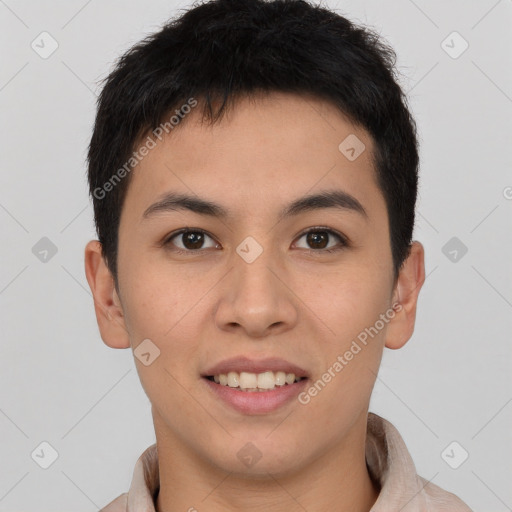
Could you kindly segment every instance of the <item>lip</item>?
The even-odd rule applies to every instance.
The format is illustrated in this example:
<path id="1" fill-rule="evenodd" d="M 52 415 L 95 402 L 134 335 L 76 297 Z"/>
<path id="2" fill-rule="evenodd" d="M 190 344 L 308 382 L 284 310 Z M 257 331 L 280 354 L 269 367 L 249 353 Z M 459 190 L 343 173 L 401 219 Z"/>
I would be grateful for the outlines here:
<path id="1" fill-rule="evenodd" d="M 215 397 L 220 399 L 226 404 L 238 411 L 244 414 L 251 415 L 265 414 L 273 412 L 294 400 L 304 389 L 309 384 L 309 379 L 305 378 L 298 382 L 277 387 L 272 390 L 261 392 L 242 391 L 238 388 L 232 388 L 228 386 L 218 384 L 204 377 L 200 380 L 202 380 L 214 394 Z"/>
<path id="2" fill-rule="evenodd" d="M 214 365 L 201 374 L 202 377 L 209 377 L 222 374 L 227 374 L 231 371 L 238 372 L 246 372 L 259 374 L 268 371 L 283 371 L 286 373 L 294 373 L 296 377 L 300 377 L 309 378 L 308 373 L 302 368 L 292 363 L 281 358 L 251 359 L 245 356 L 240 356 L 228 359 Z"/>

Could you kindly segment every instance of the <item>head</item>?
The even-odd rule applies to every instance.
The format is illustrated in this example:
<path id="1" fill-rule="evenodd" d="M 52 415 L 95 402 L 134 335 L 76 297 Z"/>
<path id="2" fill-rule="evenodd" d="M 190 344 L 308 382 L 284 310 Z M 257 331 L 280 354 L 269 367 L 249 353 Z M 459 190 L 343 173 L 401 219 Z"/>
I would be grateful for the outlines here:
<path id="1" fill-rule="evenodd" d="M 86 249 L 86 274 L 94 296 L 98 322 L 104 343 L 115 348 L 135 348 L 148 338 L 159 354 L 149 366 L 135 359 L 142 384 L 151 401 L 157 430 L 170 432 L 191 452 L 228 470 L 241 466 L 235 452 L 249 440 L 279 456 L 257 467 L 273 472 L 307 463 L 341 439 L 366 412 L 384 346 L 398 349 L 412 336 L 418 294 L 424 279 L 422 246 L 412 240 L 417 184 L 418 153 L 415 125 L 395 76 L 393 51 L 371 32 L 324 8 L 299 0 L 218 0 L 196 6 L 129 50 L 119 61 L 103 85 L 88 156 L 88 176 L 99 242 L 90 242 Z M 215 401 L 205 386 L 205 371 L 225 359 L 243 354 L 251 358 L 281 357 L 305 369 L 311 387 L 331 368 L 329 383 L 311 394 L 306 388 L 293 417 L 270 436 L 266 436 L 283 410 L 268 414 L 242 415 Z M 339 355 L 346 362 L 338 372 L 334 367 Z M 198 441 L 208 428 L 211 440 Z M 309 445 L 298 454 L 297 443 Z"/>

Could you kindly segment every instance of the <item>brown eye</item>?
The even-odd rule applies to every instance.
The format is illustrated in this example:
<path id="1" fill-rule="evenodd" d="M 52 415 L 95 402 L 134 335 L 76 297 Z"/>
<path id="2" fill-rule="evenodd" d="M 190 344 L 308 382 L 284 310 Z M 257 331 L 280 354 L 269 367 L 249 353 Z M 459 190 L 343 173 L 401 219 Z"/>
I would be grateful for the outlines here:
<path id="1" fill-rule="evenodd" d="M 317 252 L 331 252 L 342 249 L 348 245 L 346 238 L 330 229 L 322 228 L 312 228 L 301 235 L 300 239 L 305 237 L 308 247 L 304 248 Z M 338 242 L 330 245 L 329 244 L 333 238 L 338 240 Z"/>
<path id="2" fill-rule="evenodd" d="M 205 241 L 209 239 L 213 241 L 212 242 L 209 247 L 216 247 L 219 245 L 205 232 L 198 229 L 186 229 L 178 232 L 167 238 L 163 245 L 166 246 L 173 246 L 177 247 L 176 252 L 194 252 L 208 247 L 204 247 Z"/>
<path id="3" fill-rule="evenodd" d="M 182 234 L 181 235 L 181 239 L 185 248 L 190 249 L 197 249 L 201 248 L 201 247 L 204 242 L 204 234 L 199 232 L 187 232 Z"/>
<path id="4" fill-rule="evenodd" d="M 329 241 L 329 234 L 326 232 L 319 231 L 315 232 L 309 232 L 306 236 L 307 243 L 315 249 L 325 249 L 325 248 Z"/>

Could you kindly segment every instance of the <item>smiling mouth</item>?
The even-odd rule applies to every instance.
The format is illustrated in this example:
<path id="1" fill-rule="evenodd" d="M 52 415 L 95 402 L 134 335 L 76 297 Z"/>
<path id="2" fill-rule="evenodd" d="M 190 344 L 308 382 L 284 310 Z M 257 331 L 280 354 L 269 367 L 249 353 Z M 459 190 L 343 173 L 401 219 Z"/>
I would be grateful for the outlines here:
<path id="1" fill-rule="evenodd" d="M 226 374 L 222 374 L 207 376 L 205 378 L 221 386 L 225 386 L 243 392 L 266 392 L 274 390 L 278 388 L 291 386 L 296 383 L 306 379 L 306 377 L 301 377 L 297 376 L 293 373 L 287 373 L 283 371 L 268 371 L 260 373 L 240 372 L 232 371 Z"/>

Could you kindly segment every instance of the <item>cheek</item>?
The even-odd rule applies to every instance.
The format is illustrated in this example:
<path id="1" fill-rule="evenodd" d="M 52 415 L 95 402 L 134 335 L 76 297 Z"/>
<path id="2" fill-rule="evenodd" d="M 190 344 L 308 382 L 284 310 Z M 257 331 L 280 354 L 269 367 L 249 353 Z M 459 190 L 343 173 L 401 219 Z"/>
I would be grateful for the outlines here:
<path id="1" fill-rule="evenodd" d="M 169 266 L 156 265 L 153 261 L 138 260 L 133 257 L 132 262 L 123 269 L 124 273 L 122 277 L 126 299 L 124 303 L 125 317 L 130 335 L 137 342 L 138 337 L 162 340 L 173 336 L 175 330 L 181 330 L 183 322 L 204 294 L 208 288 L 208 278 L 194 279 L 188 278 L 176 269 Z"/>
<path id="2" fill-rule="evenodd" d="M 349 428 L 350 424 L 368 405 L 382 356 L 386 326 L 379 318 L 388 310 L 389 284 L 387 278 L 371 267 L 363 264 L 352 264 L 343 270 L 322 280 L 321 285 L 311 288 L 308 293 L 317 300 L 311 308 L 322 319 L 322 324 L 328 326 L 323 336 L 319 335 L 317 339 L 318 345 L 317 350 L 321 352 L 322 367 L 313 380 L 304 400 L 311 400 L 311 404 L 304 406 L 315 410 L 315 417 L 327 418 L 322 428 L 323 433 L 335 436 Z"/>
<path id="3" fill-rule="evenodd" d="M 134 352 L 134 360 L 143 389 L 150 400 L 158 409 L 172 411 L 187 410 L 191 407 L 187 402 L 187 393 L 183 392 L 182 386 L 188 387 L 188 383 L 197 376 L 197 369 L 194 363 L 197 357 L 197 343 L 201 338 L 200 325 L 197 321 L 197 315 L 205 314 L 200 299 L 201 294 L 197 287 L 187 288 L 187 284 L 171 277 L 164 279 L 155 273 L 147 272 L 136 273 L 135 268 L 126 281 L 126 290 L 129 298 L 125 307 L 125 320 Z M 150 349 L 157 355 L 148 366 L 137 357 L 139 344 L 148 338 L 155 347 Z"/>
<path id="4" fill-rule="evenodd" d="M 321 346 L 324 371 L 330 373 L 317 376 L 323 381 L 329 381 L 321 399 L 317 401 L 317 407 L 328 409 L 334 403 L 342 405 L 348 409 L 354 411 L 363 405 L 371 393 L 382 356 L 387 323 L 383 323 L 379 318 L 389 310 L 390 283 L 387 270 L 361 259 L 346 265 L 343 269 L 322 278 L 316 276 L 318 285 L 309 287 L 306 294 L 312 298 L 312 309 L 317 313 L 323 324 L 329 328 L 325 330 L 325 336 L 319 336 L 318 340 Z"/>
<path id="5" fill-rule="evenodd" d="M 380 314 L 385 312 L 389 306 L 390 284 L 388 277 L 388 269 L 382 269 L 375 265 L 369 265 L 362 258 L 359 262 L 355 261 L 349 262 L 340 269 L 330 272 L 324 271 L 315 275 L 310 275 L 302 286 L 304 296 L 308 297 L 308 302 L 311 306 L 311 310 L 315 311 L 329 329 L 329 336 L 338 346 L 343 346 L 367 327 L 373 325 L 378 319 Z"/>
<path id="6" fill-rule="evenodd" d="M 126 323 L 132 345 L 135 349 L 144 339 L 149 339 L 157 346 L 160 353 L 154 364 L 161 367 L 161 377 L 173 388 L 177 386 L 166 370 L 182 382 L 195 375 L 196 369 L 193 364 L 197 359 L 197 347 L 202 337 L 203 319 L 207 318 L 211 307 L 207 294 L 218 279 L 213 274 L 201 273 L 201 279 L 194 278 L 168 266 L 164 268 L 151 262 L 138 261 L 133 257 L 134 263 L 124 268 L 123 282 L 126 299 L 123 303 Z M 136 359 L 137 366 L 142 381 L 152 379 L 153 375 Z"/>

